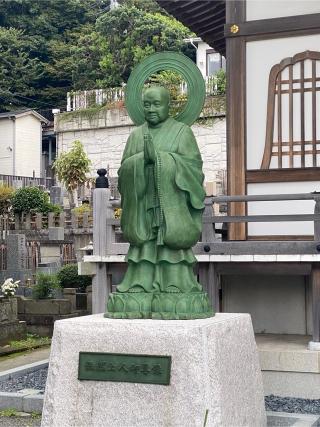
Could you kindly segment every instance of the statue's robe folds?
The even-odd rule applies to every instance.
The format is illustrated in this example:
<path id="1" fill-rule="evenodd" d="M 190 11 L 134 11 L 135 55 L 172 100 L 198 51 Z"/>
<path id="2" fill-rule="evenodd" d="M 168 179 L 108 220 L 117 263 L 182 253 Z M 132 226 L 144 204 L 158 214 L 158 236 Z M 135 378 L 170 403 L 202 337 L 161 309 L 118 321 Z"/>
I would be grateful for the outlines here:
<path id="1" fill-rule="evenodd" d="M 195 138 L 190 127 L 169 118 L 159 128 L 152 132 L 152 139 L 156 152 L 156 163 L 145 162 L 144 141 L 150 133 L 147 123 L 135 129 L 128 139 L 119 171 L 119 189 L 122 199 L 122 207 L 121 226 L 125 239 L 129 241 L 130 247 L 127 255 L 128 269 L 122 282 L 117 288 L 117 292 L 197 292 L 202 290 L 195 277 L 192 268 L 196 260 L 191 248 L 198 241 L 201 231 L 205 192 L 203 186 L 202 159 Z"/>

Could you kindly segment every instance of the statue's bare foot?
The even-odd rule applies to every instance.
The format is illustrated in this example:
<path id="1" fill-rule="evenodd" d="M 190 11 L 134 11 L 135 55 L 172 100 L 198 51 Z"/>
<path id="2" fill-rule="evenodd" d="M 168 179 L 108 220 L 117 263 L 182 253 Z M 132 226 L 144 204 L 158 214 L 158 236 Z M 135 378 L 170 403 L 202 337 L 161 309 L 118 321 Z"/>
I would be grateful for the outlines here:
<path id="1" fill-rule="evenodd" d="M 167 287 L 165 291 L 169 293 L 179 293 L 181 292 L 180 289 L 174 286 L 171 286 Z"/>

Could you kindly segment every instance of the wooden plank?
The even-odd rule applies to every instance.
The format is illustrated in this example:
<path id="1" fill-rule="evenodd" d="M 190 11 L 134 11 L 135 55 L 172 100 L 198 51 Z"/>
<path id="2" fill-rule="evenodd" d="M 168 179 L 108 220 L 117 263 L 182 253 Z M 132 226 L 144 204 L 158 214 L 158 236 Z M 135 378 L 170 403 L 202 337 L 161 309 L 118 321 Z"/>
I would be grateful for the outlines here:
<path id="1" fill-rule="evenodd" d="M 254 241 L 313 241 L 315 236 L 311 235 L 254 235 L 252 236 L 248 236 L 247 240 Z"/>
<path id="2" fill-rule="evenodd" d="M 316 148 L 317 130 L 317 111 L 316 90 L 316 61 L 314 58 L 312 61 L 312 146 L 313 156 L 312 154 L 313 162 L 313 167 L 317 167 L 317 152 Z"/>
<path id="3" fill-rule="evenodd" d="M 211 218 L 204 218 L 203 221 L 205 223 L 226 223 L 257 222 L 292 222 L 311 221 L 320 220 L 320 215 L 308 214 L 294 214 L 292 215 L 261 215 L 239 216 L 214 216 Z"/>
<path id="4" fill-rule="evenodd" d="M 264 152 L 261 164 L 261 169 L 269 169 L 271 158 L 273 141 L 274 133 L 274 116 L 275 108 L 274 95 L 276 87 L 276 81 L 280 68 L 279 64 L 275 64 L 272 68 L 270 72 L 268 87 L 267 113 L 266 125 L 266 129 L 265 144 Z"/>
<path id="5" fill-rule="evenodd" d="M 315 155 L 318 154 L 320 154 L 320 150 L 315 150 L 314 147 L 316 147 L 316 142 L 317 141 L 313 142 L 313 146 L 312 150 L 304 150 L 304 153 L 307 154 L 311 154 L 313 155 L 313 159 L 315 159 Z M 294 153 L 295 156 L 299 155 L 300 156 L 301 156 L 303 152 L 299 150 L 300 151 L 295 150 Z M 289 156 L 290 154 L 290 153 L 286 151 L 282 151 L 281 156 Z M 273 154 L 272 152 L 272 156 L 278 156 L 278 152 L 274 152 Z"/>
<path id="6" fill-rule="evenodd" d="M 227 160 L 228 166 L 227 171 L 227 175 L 228 195 L 243 195 L 246 193 L 245 178 L 245 135 L 246 123 L 245 119 L 246 103 L 246 49 L 244 38 L 231 39 L 226 39 L 227 58 L 227 80 L 228 84 L 227 99 Z M 232 24 L 245 21 L 246 6 L 245 2 L 233 1 L 226 2 L 226 22 Z M 246 228 L 245 224 L 234 224 L 229 227 L 228 232 L 229 238 L 233 240 L 245 240 L 246 236 Z M 242 215 L 246 213 L 246 207 L 244 203 L 235 204 L 231 203 L 228 207 L 228 211 L 230 215 Z"/>
<path id="7" fill-rule="evenodd" d="M 305 113 L 304 92 L 304 82 L 310 79 L 305 79 L 304 76 L 304 61 L 301 61 L 300 66 L 300 73 L 301 85 L 300 90 L 301 88 L 300 97 L 300 123 L 301 145 L 302 152 L 301 157 L 301 168 L 305 168 L 305 143 L 306 145 L 305 138 Z"/>
<path id="8" fill-rule="evenodd" d="M 307 145 L 311 145 L 312 144 L 312 140 L 307 140 L 309 141 L 303 140 L 299 140 L 297 141 L 293 141 L 292 144 L 298 146 L 299 146 L 304 143 Z M 289 146 L 291 142 L 283 141 L 282 144 L 283 147 Z M 277 147 L 277 143 L 275 142 L 273 142 L 272 146 L 275 147 Z M 320 140 L 316 140 L 316 142 L 320 144 Z"/>
<path id="9" fill-rule="evenodd" d="M 312 82 L 312 78 L 304 78 L 304 65 L 303 61 L 301 61 L 300 66 L 300 74 L 301 78 L 297 79 L 292 79 L 292 83 L 296 83 L 301 84 L 303 79 L 303 82 Z M 289 84 L 289 80 L 288 79 L 284 79 L 280 81 L 283 84 Z M 320 77 L 316 77 L 315 81 L 320 81 Z M 303 84 L 299 91 L 303 91 L 304 85 Z"/>
<path id="10" fill-rule="evenodd" d="M 304 169 L 286 169 L 252 170 L 248 170 L 246 173 L 246 183 L 251 183 L 274 182 L 288 182 L 311 181 L 319 181 L 319 168 L 306 168 Z"/>
<path id="11" fill-rule="evenodd" d="M 313 342 L 320 342 L 320 263 L 315 263 L 312 267 L 311 282 L 312 280 L 312 307 L 313 327 Z"/>
<path id="12" fill-rule="evenodd" d="M 288 263 L 260 262 L 231 262 L 229 263 L 217 263 L 216 271 L 220 275 L 239 275 L 243 274 L 272 275 L 301 275 L 305 276 L 311 274 L 311 263 Z"/>
<path id="13" fill-rule="evenodd" d="M 213 196 L 213 202 L 216 203 L 235 201 L 275 201 L 298 200 L 314 200 L 316 196 L 314 193 L 297 193 L 295 194 L 279 194 L 257 195 L 233 196 Z"/>
<path id="14" fill-rule="evenodd" d="M 303 90 L 300 88 L 298 88 L 292 89 L 292 93 L 301 93 L 302 91 L 305 92 L 313 92 L 312 86 L 311 88 L 304 88 Z M 281 89 L 281 94 L 288 94 L 290 93 L 289 90 L 285 89 Z M 320 91 L 320 87 L 315 87 L 314 91 Z M 275 92 L 277 94 L 279 93 L 277 89 Z"/>
<path id="15" fill-rule="evenodd" d="M 320 196 L 316 196 L 315 201 L 314 213 L 316 218 L 315 217 L 314 224 L 314 240 L 316 241 L 320 241 L 320 220 L 318 219 L 320 212 Z"/>
<path id="16" fill-rule="evenodd" d="M 293 154 L 293 113 L 294 115 L 293 108 L 293 66 L 292 63 L 289 67 L 289 154 L 288 152 L 289 158 L 289 167 L 292 168 L 294 167 Z M 282 155 L 284 154 L 282 151 Z"/>
<path id="17" fill-rule="evenodd" d="M 238 38 L 242 36 L 259 36 L 265 39 L 267 35 L 271 36 L 278 37 L 280 33 L 284 33 L 300 31 L 315 30 L 320 30 L 320 13 L 317 14 L 297 15 L 295 16 L 283 17 L 268 19 L 255 20 L 243 22 L 239 25 L 239 31 L 235 34 L 230 31 L 231 25 L 225 25 L 225 35 L 228 39 L 233 38 Z"/>
<path id="18" fill-rule="evenodd" d="M 250 255 L 255 254 L 259 255 L 282 254 L 298 255 L 305 254 L 320 254 L 317 250 L 317 242 L 311 241 L 294 241 L 286 242 L 278 241 L 274 242 L 248 241 L 239 242 L 235 241 L 229 241 L 227 242 L 222 242 L 202 243 L 200 242 L 195 245 L 193 249 L 195 254 L 205 254 L 203 253 L 221 255 Z M 210 251 L 205 253 L 203 249 L 204 245 L 209 246 Z"/>
<path id="19" fill-rule="evenodd" d="M 278 141 L 277 139 L 278 145 L 278 168 L 281 169 L 282 167 L 282 107 L 281 86 L 281 70 L 280 72 L 277 79 L 278 96 L 277 97 L 277 121 Z M 280 95 L 279 93 L 280 90 Z"/>

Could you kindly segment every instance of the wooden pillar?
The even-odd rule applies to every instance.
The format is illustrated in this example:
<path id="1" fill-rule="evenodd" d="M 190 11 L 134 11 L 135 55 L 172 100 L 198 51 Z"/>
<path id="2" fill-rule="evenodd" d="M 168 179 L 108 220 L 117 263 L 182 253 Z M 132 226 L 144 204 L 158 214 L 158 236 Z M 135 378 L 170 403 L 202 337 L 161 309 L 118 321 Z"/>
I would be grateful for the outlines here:
<path id="1" fill-rule="evenodd" d="M 226 29 L 225 33 L 226 37 L 227 77 L 227 171 L 228 195 L 246 195 L 245 170 L 245 146 L 246 122 L 245 118 L 246 104 L 246 47 L 245 38 L 237 35 L 241 26 L 245 19 L 246 1 L 230 0 L 226 4 Z M 245 223 L 229 224 L 228 232 L 229 240 L 246 240 L 246 228 Z M 230 203 L 228 207 L 228 215 L 246 215 L 246 207 L 245 203 Z"/>
<path id="2" fill-rule="evenodd" d="M 313 329 L 313 342 L 320 342 L 320 264 L 315 262 L 312 266 L 311 280 L 312 282 L 312 309 Z"/>
<path id="3" fill-rule="evenodd" d="M 107 209 L 107 203 L 110 197 L 110 190 L 105 188 L 96 188 L 93 193 L 93 255 L 101 256 L 105 256 L 107 251 L 107 231 L 106 227 Z M 96 272 L 92 282 L 92 312 L 93 314 L 105 312 L 105 308 L 106 300 L 109 294 L 109 290 L 107 276 L 107 264 L 104 262 L 98 262 L 96 265 Z"/>
<path id="4" fill-rule="evenodd" d="M 220 286 L 220 277 L 217 272 L 216 263 L 209 262 L 207 263 L 199 263 L 199 281 L 202 286 L 204 291 L 207 292 L 212 307 L 215 312 L 219 312 L 220 310 L 219 294 Z"/>

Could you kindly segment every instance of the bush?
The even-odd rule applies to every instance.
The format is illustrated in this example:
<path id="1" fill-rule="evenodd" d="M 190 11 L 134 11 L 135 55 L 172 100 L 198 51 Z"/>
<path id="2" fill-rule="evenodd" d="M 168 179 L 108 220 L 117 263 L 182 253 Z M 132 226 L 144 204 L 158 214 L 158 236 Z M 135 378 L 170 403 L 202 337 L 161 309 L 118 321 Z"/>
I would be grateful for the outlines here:
<path id="1" fill-rule="evenodd" d="M 83 204 L 80 206 L 72 209 L 72 212 L 78 215 L 84 215 L 82 214 L 89 212 L 87 213 L 92 213 L 92 209 L 90 205 L 88 204 Z"/>
<path id="2" fill-rule="evenodd" d="M 37 299 L 41 299 L 54 298 L 55 289 L 56 290 L 61 288 L 57 275 L 53 274 L 52 274 L 41 273 L 37 274 L 37 282 L 35 286 L 34 286 L 32 290 L 32 294 L 33 298 Z"/>
<path id="3" fill-rule="evenodd" d="M 11 207 L 11 201 L 14 191 L 15 190 L 11 187 L 3 184 L 0 184 L 0 216 L 9 212 Z"/>
<path id="4" fill-rule="evenodd" d="M 59 282 L 62 288 L 79 288 L 84 291 L 87 286 L 91 285 L 91 276 L 78 275 L 78 269 L 77 264 L 67 264 L 59 270 L 57 274 Z"/>
<path id="5" fill-rule="evenodd" d="M 12 205 L 14 212 L 19 214 L 26 213 L 35 212 L 47 214 L 49 212 L 53 212 L 57 213 L 61 212 L 61 208 L 59 206 L 51 204 L 49 200 L 49 195 L 45 192 L 36 187 L 26 187 L 18 190 L 13 194 L 12 201 Z"/>

